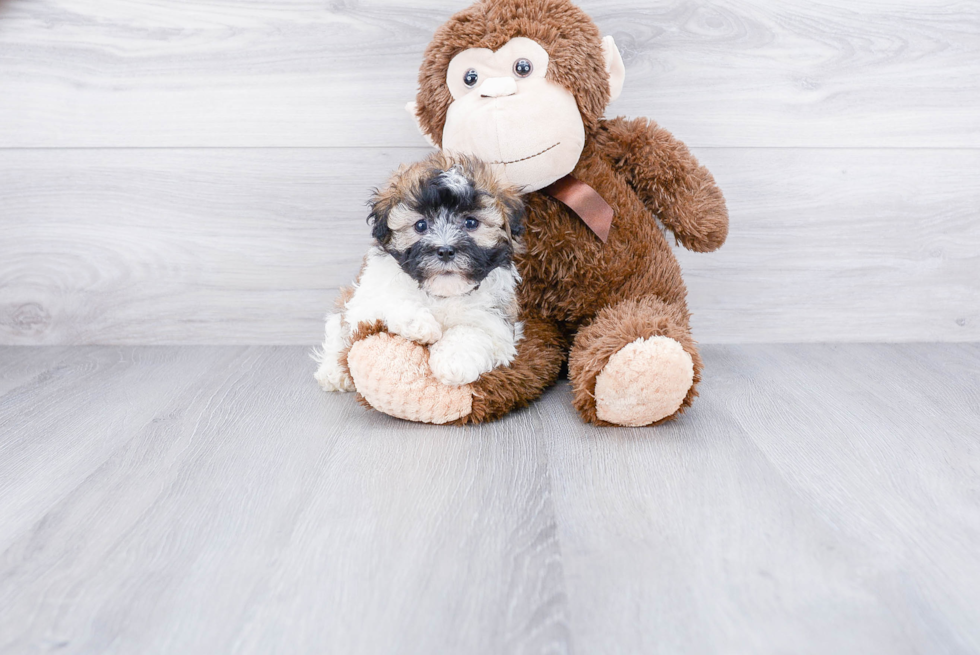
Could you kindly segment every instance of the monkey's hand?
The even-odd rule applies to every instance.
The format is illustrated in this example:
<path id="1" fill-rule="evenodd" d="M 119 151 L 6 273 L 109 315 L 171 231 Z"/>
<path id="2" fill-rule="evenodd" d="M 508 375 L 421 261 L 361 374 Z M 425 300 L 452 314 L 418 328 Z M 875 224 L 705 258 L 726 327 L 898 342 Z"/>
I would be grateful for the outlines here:
<path id="1" fill-rule="evenodd" d="M 480 423 L 498 419 L 513 409 L 527 405 L 556 380 L 565 354 L 566 342 L 554 323 L 524 315 L 524 338 L 517 346 L 517 355 L 509 366 L 499 366 L 480 376 L 476 382 L 457 386 L 444 385 L 431 373 L 429 351 L 425 347 L 375 328 L 354 343 L 347 355 L 347 363 L 356 388 L 365 401 L 377 410 L 402 419 L 431 423 Z"/>
<path id="2" fill-rule="evenodd" d="M 429 354 L 426 348 L 419 344 L 383 331 L 354 342 L 347 355 L 347 364 L 357 390 L 366 402 L 379 411 L 398 418 L 412 421 L 439 424 L 448 423 L 469 415 L 472 409 L 472 390 L 470 385 L 450 386 L 442 383 L 433 376 L 428 365 Z"/>
<path id="3" fill-rule="evenodd" d="M 602 122 L 597 138 L 601 150 L 628 182 L 651 212 L 658 216 L 663 224 L 674 233 L 678 241 L 689 250 L 707 252 L 715 250 L 723 244 L 728 234 L 728 214 L 723 195 L 710 172 L 700 165 L 684 144 L 654 122 L 641 118 L 630 120 L 621 117 Z"/>

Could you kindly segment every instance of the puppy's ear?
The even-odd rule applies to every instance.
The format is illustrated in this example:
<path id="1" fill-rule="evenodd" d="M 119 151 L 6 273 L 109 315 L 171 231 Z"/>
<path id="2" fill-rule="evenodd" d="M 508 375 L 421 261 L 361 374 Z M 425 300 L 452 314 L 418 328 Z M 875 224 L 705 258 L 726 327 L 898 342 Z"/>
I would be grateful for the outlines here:
<path id="1" fill-rule="evenodd" d="M 389 227 L 388 222 L 389 215 L 395 205 L 390 195 L 376 190 L 369 204 L 371 209 L 367 221 L 372 228 L 372 235 L 379 245 L 384 246 L 389 242 L 392 232 Z"/>
<path id="2" fill-rule="evenodd" d="M 504 218 L 508 222 L 512 238 L 518 238 L 524 235 L 525 228 L 524 224 L 525 212 L 525 207 L 523 202 L 519 196 L 507 194 L 502 198 L 502 204 L 504 211 Z"/>

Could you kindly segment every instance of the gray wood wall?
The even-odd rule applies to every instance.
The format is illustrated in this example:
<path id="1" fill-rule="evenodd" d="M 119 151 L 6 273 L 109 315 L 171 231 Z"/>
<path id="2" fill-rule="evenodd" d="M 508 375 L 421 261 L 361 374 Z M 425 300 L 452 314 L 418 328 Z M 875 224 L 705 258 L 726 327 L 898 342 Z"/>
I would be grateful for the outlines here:
<path id="1" fill-rule="evenodd" d="M 127 0 L 0 0 L 0 344 L 162 343 L 315 343 L 336 288 L 350 279 L 368 242 L 363 201 L 397 163 L 422 157 L 427 147 L 401 107 L 413 97 L 420 55 L 436 26 L 466 1 L 200 0 L 187 4 Z M 679 253 L 689 283 L 696 335 L 702 342 L 980 340 L 980 3 L 915 0 L 723 1 L 582 0 L 581 4 L 620 45 L 629 74 L 623 95 L 606 113 L 653 117 L 688 143 L 715 174 L 729 201 L 732 225 L 730 242 L 715 254 Z"/>

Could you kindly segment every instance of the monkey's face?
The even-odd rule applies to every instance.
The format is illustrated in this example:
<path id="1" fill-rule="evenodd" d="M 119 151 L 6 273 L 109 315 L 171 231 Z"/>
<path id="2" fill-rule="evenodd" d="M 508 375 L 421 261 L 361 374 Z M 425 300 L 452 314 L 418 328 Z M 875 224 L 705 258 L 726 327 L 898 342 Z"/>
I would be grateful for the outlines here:
<path id="1" fill-rule="evenodd" d="M 484 48 L 471 48 L 458 53 L 450 62 L 446 81 L 453 99 L 447 113 L 442 138 L 443 149 L 477 157 L 487 162 L 509 183 L 527 192 L 541 189 L 571 172 L 581 156 L 585 140 L 585 128 L 574 95 L 558 83 L 546 78 L 550 56 L 535 40 L 517 36 L 495 51 Z"/>
<path id="2" fill-rule="evenodd" d="M 397 260 L 402 269 L 430 294 L 444 297 L 464 294 L 475 289 L 494 268 L 510 265 L 515 245 L 514 238 L 522 229 L 523 205 L 514 191 L 497 186 L 491 172 L 480 164 L 466 160 L 454 165 L 451 159 L 448 166 L 446 162 L 422 162 L 402 171 L 387 188 L 376 196 L 371 219 L 374 226 L 374 235 L 380 246 Z"/>

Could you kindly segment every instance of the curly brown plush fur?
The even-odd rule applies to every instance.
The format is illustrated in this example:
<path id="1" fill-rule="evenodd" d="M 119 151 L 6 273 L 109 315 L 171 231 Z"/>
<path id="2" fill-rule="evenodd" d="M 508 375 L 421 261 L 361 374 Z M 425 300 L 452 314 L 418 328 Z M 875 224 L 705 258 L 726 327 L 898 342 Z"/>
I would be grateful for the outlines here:
<path id="1" fill-rule="evenodd" d="M 703 365 L 690 332 L 685 287 L 678 262 L 655 218 L 673 231 L 678 241 L 696 251 L 711 251 L 721 246 L 727 235 L 727 216 L 724 200 L 710 173 L 670 133 L 643 119 L 629 121 L 621 118 L 601 122 L 588 136 L 586 147 L 573 175 L 596 189 L 616 212 L 607 244 L 603 244 L 576 215 L 561 203 L 541 192 L 527 195 L 525 253 L 515 260 L 525 281 L 518 291 L 525 321 L 539 328 L 527 334 L 516 361 L 507 369 L 493 371 L 474 384 L 473 412 L 459 422 L 478 422 L 498 418 L 518 406 L 526 405 L 554 382 L 562 362 L 569 357 L 569 375 L 575 395 L 574 404 L 585 420 L 596 423 L 594 391 L 596 377 L 614 352 L 634 339 L 657 335 L 668 336 L 679 342 L 694 360 L 696 384 Z M 677 414 L 690 405 L 697 393 L 693 386 Z M 520 383 L 520 392 L 509 388 Z"/>
<path id="2" fill-rule="evenodd" d="M 692 402 L 703 365 L 690 332 L 685 287 L 677 261 L 657 219 L 688 249 L 704 252 L 719 248 L 727 237 L 728 219 L 723 197 L 711 174 L 697 162 L 685 146 L 650 120 L 601 119 L 609 97 L 609 77 L 604 67 L 600 32 L 588 16 L 566 0 L 484 0 L 454 15 L 437 33 L 426 51 L 420 73 L 417 112 L 421 127 L 439 144 L 451 96 L 446 85 L 446 70 L 452 57 L 468 47 L 498 48 L 516 36 L 530 37 L 542 45 L 551 57 L 547 76 L 574 93 L 586 127 L 586 146 L 572 174 L 598 191 L 615 211 L 608 242 L 603 244 L 574 212 L 541 191 L 526 195 L 526 250 L 515 259 L 524 281 L 519 291 L 526 336 L 512 365 L 486 374 L 473 384 L 472 412 L 457 423 L 476 423 L 497 418 L 532 401 L 557 379 L 562 363 L 568 358 L 575 405 L 586 421 L 602 423 L 596 414 L 595 381 L 613 354 L 636 339 L 662 335 L 674 339 L 692 357 L 695 380 L 674 417 Z"/>

